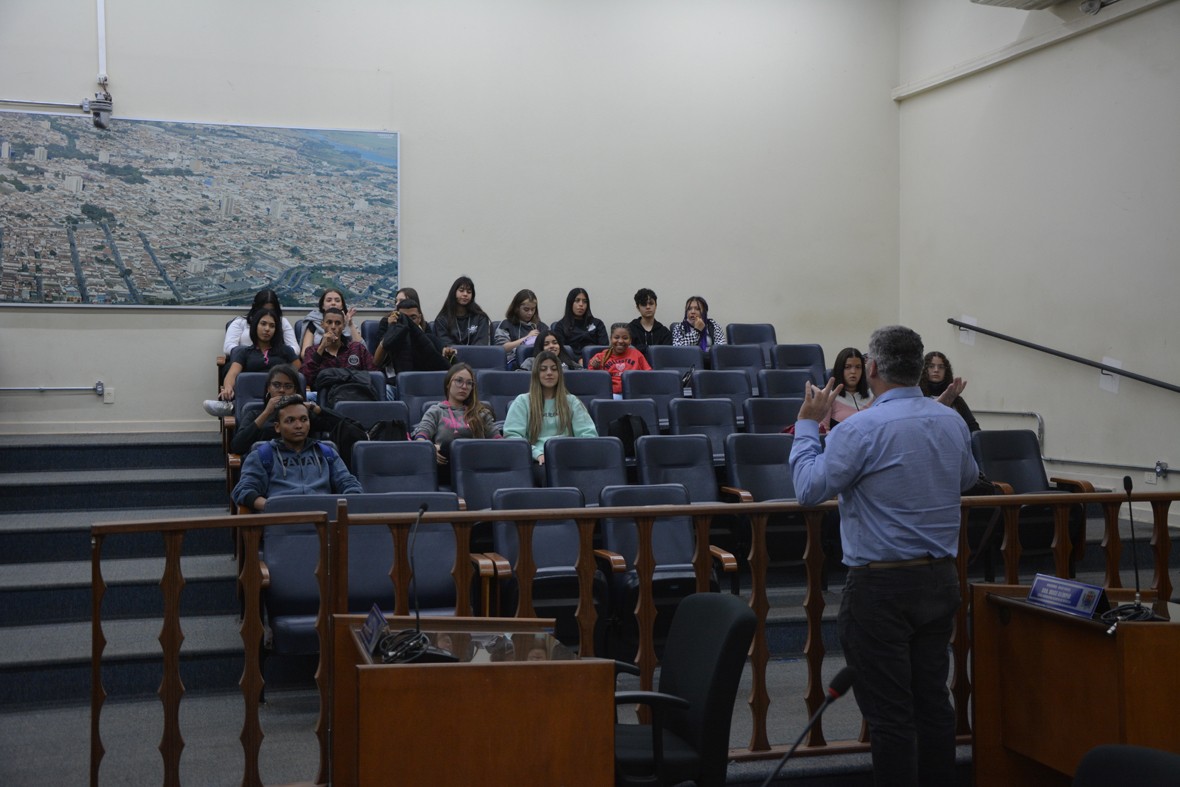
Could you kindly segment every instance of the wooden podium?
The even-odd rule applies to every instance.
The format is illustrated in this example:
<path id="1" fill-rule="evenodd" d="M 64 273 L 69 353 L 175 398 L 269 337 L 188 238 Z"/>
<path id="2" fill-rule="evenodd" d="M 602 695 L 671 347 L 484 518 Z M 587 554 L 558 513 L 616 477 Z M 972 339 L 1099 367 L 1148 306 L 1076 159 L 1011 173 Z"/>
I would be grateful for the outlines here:
<path id="1" fill-rule="evenodd" d="M 1133 744 L 1180 753 L 1180 669 L 1176 668 L 1180 647 L 1180 626 L 1175 605 L 1156 606 L 1157 615 L 1172 612 L 1170 621 L 1120 622 L 1114 635 L 1108 634 L 1109 625 L 1040 608 L 1025 602 L 1028 586 L 972 585 L 973 646 L 972 650 L 974 751 L 973 760 L 976 787 L 1069 785 L 1080 758 L 1094 746 L 1109 743 Z M 1125 601 L 1130 591 L 1107 591 Z"/>
<path id="2" fill-rule="evenodd" d="M 610 660 L 562 658 L 560 644 L 545 632 L 554 622 L 547 619 L 421 618 L 422 632 L 431 632 L 432 643 L 455 651 L 464 662 L 449 664 L 374 664 L 358 636 L 365 616 L 337 615 L 333 617 L 335 661 L 331 719 L 332 783 L 339 785 L 598 785 L 614 783 L 614 665 Z M 390 618 L 390 627 L 414 627 L 413 618 Z"/>

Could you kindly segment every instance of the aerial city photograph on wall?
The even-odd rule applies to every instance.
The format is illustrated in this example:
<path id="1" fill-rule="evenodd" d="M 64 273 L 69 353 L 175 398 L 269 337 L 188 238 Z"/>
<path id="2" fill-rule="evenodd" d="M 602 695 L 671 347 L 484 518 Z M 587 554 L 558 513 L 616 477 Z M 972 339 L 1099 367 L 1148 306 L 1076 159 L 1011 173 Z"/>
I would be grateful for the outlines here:
<path id="1" fill-rule="evenodd" d="M 248 304 L 257 290 L 272 287 L 289 306 L 314 304 L 324 286 L 344 289 L 350 307 L 392 303 L 398 281 L 398 138 L 396 133 L 218 125 L 113 119 L 109 130 L 94 129 L 88 117 L 0 112 L 0 303 L 223 306 Z"/>

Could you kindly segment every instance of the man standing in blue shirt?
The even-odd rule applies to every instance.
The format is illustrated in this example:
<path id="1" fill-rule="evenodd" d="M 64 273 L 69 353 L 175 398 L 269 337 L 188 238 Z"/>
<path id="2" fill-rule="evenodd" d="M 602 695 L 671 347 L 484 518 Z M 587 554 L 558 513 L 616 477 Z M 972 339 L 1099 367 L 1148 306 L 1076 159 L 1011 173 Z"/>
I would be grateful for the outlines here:
<path id="1" fill-rule="evenodd" d="M 856 671 L 855 698 L 869 728 L 876 785 L 950 785 L 955 783 L 955 715 L 948 692 L 949 644 L 960 599 L 956 562 L 960 523 L 960 495 L 979 479 L 967 428 L 955 411 L 923 395 L 918 387 L 924 349 L 919 334 L 901 325 L 877 329 L 870 339 L 866 373 L 875 398 L 873 405 L 838 424 L 821 448 L 818 426 L 842 388 L 831 379 L 822 390 L 808 384 L 799 414 L 790 461 L 798 501 L 813 506 L 838 495 L 844 563 L 849 567 L 837 627 L 846 659 Z"/>

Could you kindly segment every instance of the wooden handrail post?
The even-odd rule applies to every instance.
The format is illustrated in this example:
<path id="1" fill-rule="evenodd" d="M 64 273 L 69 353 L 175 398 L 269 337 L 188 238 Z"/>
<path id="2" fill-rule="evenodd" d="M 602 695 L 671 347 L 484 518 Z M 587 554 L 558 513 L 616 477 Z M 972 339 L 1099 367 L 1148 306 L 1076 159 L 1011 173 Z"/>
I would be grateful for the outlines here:
<path id="1" fill-rule="evenodd" d="M 179 706 L 185 690 L 179 672 L 179 655 L 184 636 L 180 623 L 180 598 L 185 582 L 180 565 L 180 556 L 184 530 L 165 532 L 165 570 L 160 583 L 163 599 L 163 624 L 158 638 L 163 651 L 163 674 L 158 693 L 162 702 L 164 715 L 164 727 L 159 749 L 162 755 L 164 770 L 164 784 L 168 787 L 180 787 L 180 759 L 184 744 L 179 725 Z"/>
<path id="2" fill-rule="evenodd" d="M 825 605 L 822 590 L 822 576 L 825 557 L 822 546 L 822 525 L 826 512 L 822 510 L 809 510 L 804 513 L 806 528 L 806 545 L 804 555 L 807 588 L 804 603 L 807 625 L 807 637 L 803 648 L 808 667 L 808 679 L 805 700 L 809 716 L 814 714 L 826 699 L 822 674 L 822 668 L 825 651 L 822 634 L 822 618 Z M 807 746 L 826 746 L 821 717 L 812 728 L 807 737 Z"/>
<path id="3" fill-rule="evenodd" d="M 597 623 L 597 613 L 593 591 L 596 566 L 593 554 L 593 535 L 596 524 L 596 519 L 583 517 L 576 520 L 579 534 L 579 551 L 576 566 L 579 588 L 579 602 L 575 615 L 579 628 L 579 653 L 586 658 L 595 656 L 594 633 Z"/>
<path id="4" fill-rule="evenodd" d="M 264 736 L 259 717 L 260 698 L 265 684 L 261 669 L 261 655 L 264 633 L 261 617 L 261 589 L 262 578 L 259 554 L 262 528 L 255 526 L 238 528 L 238 540 L 243 546 L 239 583 L 243 593 L 244 611 L 240 629 L 245 655 L 242 677 L 239 682 L 245 708 L 243 726 L 240 735 L 244 758 L 243 786 L 260 787 L 262 783 L 259 767 L 261 743 Z"/>
<path id="5" fill-rule="evenodd" d="M 767 719 L 770 702 L 767 680 L 767 667 L 769 660 L 769 650 L 766 631 L 766 622 L 769 611 L 766 576 L 769 562 L 766 534 L 768 514 L 750 514 L 751 543 L 748 558 L 751 575 L 751 593 L 749 605 L 756 615 L 757 622 L 749 656 L 752 674 L 752 683 L 749 703 L 752 719 L 752 727 L 749 747 L 750 751 L 768 751 L 770 747 L 767 728 Z"/>
<path id="6" fill-rule="evenodd" d="M 518 541 L 518 554 L 515 569 L 518 592 L 518 603 L 516 613 L 516 617 L 532 618 L 536 616 L 533 604 L 533 583 L 536 571 L 536 565 L 533 555 L 533 534 L 535 526 L 535 520 L 521 520 L 516 522 Z"/>
<path id="7" fill-rule="evenodd" d="M 102 602 L 107 588 L 101 569 L 101 553 L 104 537 L 93 533 L 91 539 L 92 607 L 91 701 L 90 736 L 90 787 L 98 787 L 98 776 L 105 749 L 102 743 L 100 722 L 101 712 L 107 695 L 102 680 L 101 659 L 107 643 L 101 621 Z"/>

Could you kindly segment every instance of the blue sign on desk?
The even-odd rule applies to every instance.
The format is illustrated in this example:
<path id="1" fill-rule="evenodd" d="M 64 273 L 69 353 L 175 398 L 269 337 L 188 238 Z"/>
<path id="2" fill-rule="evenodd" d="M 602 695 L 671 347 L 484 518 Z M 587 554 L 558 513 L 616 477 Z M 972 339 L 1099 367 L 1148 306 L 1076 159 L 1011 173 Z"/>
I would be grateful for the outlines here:
<path id="1" fill-rule="evenodd" d="M 1027 599 L 1032 604 L 1086 619 L 1094 617 L 1095 611 L 1103 612 L 1110 607 L 1102 587 L 1042 574 L 1037 574 L 1034 580 Z"/>
<path id="2" fill-rule="evenodd" d="M 361 637 L 364 646 L 369 653 L 375 654 L 377 645 L 381 635 L 387 626 L 387 622 L 378 605 L 374 603 L 361 630 Z"/>

